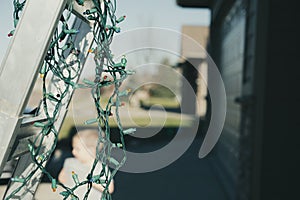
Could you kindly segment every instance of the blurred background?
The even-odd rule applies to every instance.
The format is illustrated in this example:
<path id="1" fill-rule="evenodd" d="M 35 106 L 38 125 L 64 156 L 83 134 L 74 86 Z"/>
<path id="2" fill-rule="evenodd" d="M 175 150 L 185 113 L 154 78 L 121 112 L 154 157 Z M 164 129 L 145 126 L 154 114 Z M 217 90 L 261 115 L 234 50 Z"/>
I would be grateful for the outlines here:
<path id="1" fill-rule="evenodd" d="M 296 126 L 298 119 L 299 105 L 299 79 L 296 72 L 297 60 L 296 40 L 299 35 L 296 25 L 299 15 L 295 1 L 259 0 L 160 0 L 146 1 L 128 0 L 117 2 L 117 15 L 126 15 L 126 19 L 121 25 L 121 33 L 114 38 L 112 50 L 117 58 L 126 55 L 129 69 L 134 69 L 137 73 L 127 79 L 122 88 L 131 90 L 130 96 L 121 100 L 126 104 L 119 110 L 124 127 L 136 127 L 138 135 L 126 137 L 127 150 L 134 152 L 151 152 L 161 148 L 171 142 L 181 128 L 187 135 L 195 132 L 195 137 L 187 150 L 183 152 L 182 156 L 171 164 L 159 170 L 143 173 L 118 172 L 115 178 L 115 191 L 112 199 L 179 199 L 234 200 L 296 199 L 299 171 L 299 156 L 293 154 L 299 150 L 299 132 Z M 71 157 L 71 139 L 78 129 L 86 128 L 83 121 L 96 117 L 90 90 L 80 89 L 75 91 L 69 110 L 60 132 L 57 148 L 46 168 L 57 177 L 65 158 Z M 211 100 L 207 85 L 213 85 L 215 80 L 210 78 L 209 69 L 216 64 L 225 86 L 227 105 L 226 117 L 222 133 L 213 150 L 205 158 L 199 158 L 198 154 L 210 123 L 211 111 Z M 0 45 L 0 61 L 4 56 L 10 40 L 7 35 L 12 28 L 12 3 L 8 1 L 1 4 Z M 48 179 L 44 176 L 35 196 L 36 199 L 58 199 L 57 194 L 51 192 Z M 40 87 L 42 80 L 38 78 L 28 104 L 29 109 L 38 106 L 42 93 Z M 93 79 L 94 67 L 92 54 L 87 59 L 81 78 Z M 11 173 L 7 170 L 1 177 L 0 194 L 4 194 Z M 113 88 L 106 88 L 102 93 L 103 106 L 107 102 Z M 117 133 L 116 121 L 113 115 L 111 119 L 112 141 Z"/>

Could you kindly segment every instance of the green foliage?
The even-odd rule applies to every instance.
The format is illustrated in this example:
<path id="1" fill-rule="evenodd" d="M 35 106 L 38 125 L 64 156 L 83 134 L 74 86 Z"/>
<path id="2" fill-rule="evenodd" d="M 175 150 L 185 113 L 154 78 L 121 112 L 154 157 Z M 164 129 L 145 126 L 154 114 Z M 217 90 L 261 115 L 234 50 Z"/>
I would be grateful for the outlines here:
<path id="1" fill-rule="evenodd" d="M 175 96 L 175 94 L 168 88 L 162 85 L 158 84 L 152 84 L 152 85 L 149 90 L 149 93 L 150 97 L 168 98 L 174 98 Z"/>
<path id="2" fill-rule="evenodd" d="M 154 97 L 150 97 L 150 98 L 143 100 L 142 99 L 142 104 L 145 106 L 160 105 L 164 107 L 165 108 L 178 108 L 180 107 L 180 103 L 176 100 L 178 99 L 171 97 L 173 98 L 168 98 Z"/>

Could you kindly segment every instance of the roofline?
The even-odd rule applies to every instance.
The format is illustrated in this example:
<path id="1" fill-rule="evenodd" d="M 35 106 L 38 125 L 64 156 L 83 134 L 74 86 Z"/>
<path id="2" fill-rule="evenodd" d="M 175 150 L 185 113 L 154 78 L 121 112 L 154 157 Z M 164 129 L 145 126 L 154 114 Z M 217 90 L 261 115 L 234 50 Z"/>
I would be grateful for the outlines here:
<path id="1" fill-rule="evenodd" d="M 177 5 L 182 7 L 193 8 L 210 8 L 211 4 L 211 0 L 176 0 Z"/>

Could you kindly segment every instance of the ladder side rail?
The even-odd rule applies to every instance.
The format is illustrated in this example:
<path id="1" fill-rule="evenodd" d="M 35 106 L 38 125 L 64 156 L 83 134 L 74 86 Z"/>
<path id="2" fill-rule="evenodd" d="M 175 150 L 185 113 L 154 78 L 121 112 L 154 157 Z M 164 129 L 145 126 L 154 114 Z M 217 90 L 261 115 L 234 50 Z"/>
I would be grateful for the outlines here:
<path id="1" fill-rule="evenodd" d="M 38 72 L 38 70 L 42 63 L 53 34 L 62 13 L 65 7 L 67 0 L 49 0 L 45 1 L 35 0 L 27 0 L 24 10 L 4 59 L 0 68 L 0 110 L 0 160 L 1 164 L 0 169 L 0 174 L 5 164 L 15 139 L 17 130 L 20 126 L 22 113 L 27 103 L 36 79 Z"/>
<path id="2" fill-rule="evenodd" d="M 79 33 L 75 36 L 74 41 L 75 47 L 81 51 L 81 55 L 79 56 L 82 67 L 78 77 L 73 81 L 78 82 L 79 79 L 88 55 L 88 51 L 91 46 L 93 41 L 93 37 L 91 33 L 90 26 L 86 23 L 78 18 L 76 18 L 74 23 L 73 28 L 79 28 Z M 16 196 L 16 198 L 27 199 L 33 199 L 35 193 L 42 176 L 42 173 L 39 171 L 33 176 L 31 181 L 23 188 L 21 190 L 18 194 L 21 194 L 21 196 Z M 35 164 L 30 158 L 29 164 L 27 159 L 20 159 L 13 174 L 13 177 L 26 177 L 30 173 L 33 168 Z M 54 124 L 58 131 L 59 131 L 61 127 L 68 110 L 68 107 L 72 97 L 74 91 L 75 90 L 71 88 L 68 94 L 65 98 L 62 106 L 57 120 Z M 42 151 L 45 152 L 51 148 L 53 142 L 48 142 L 54 140 L 53 134 L 50 134 L 47 139 L 44 143 L 44 147 Z M 21 184 L 16 182 L 11 182 L 8 186 L 6 191 L 6 195 L 8 195 L 18 187 Z M 55 78 L 51 78 L 52 81 L 49 83 L 49 87 L 55 94 L 55 89 L 52 84 L 53 81 L 55 81 Z M 54 110 L 54 105 L 49 104 L 49 110 Z M 28 157 L 28 153 L 23 156 Z M 45 161 L 44 166 L 47 165 Z M 51 188 L 48 189 L 51 190 Z"/>

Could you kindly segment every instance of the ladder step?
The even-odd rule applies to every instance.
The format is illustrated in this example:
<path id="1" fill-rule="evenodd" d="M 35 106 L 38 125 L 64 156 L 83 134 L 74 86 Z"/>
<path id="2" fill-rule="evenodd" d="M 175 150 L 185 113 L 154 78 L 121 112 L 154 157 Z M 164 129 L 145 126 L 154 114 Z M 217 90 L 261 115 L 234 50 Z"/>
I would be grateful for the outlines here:
<path id="1" fill-rule="evenodd" d="M 74 4 L 73 7 L 73 13 L 79 18 L 85 22 L 85 23 L 90 24 L 90 22 L 83 13 L 87 10 L 88 10 L 94 7 L 94 4 L 92 0 L 85 0 L 84 4 L 85 5 L 81 6 L 77 4 Z"/>
<path id="2" fill-rule="evenodd" d="M 37 116 L 31 117 L 33 116 L 28 117 L 27 118 L 25 114 L 21 124 L 21 128 L 27 126 L 31 125 L 35 122 L 42 122 L 47 120 L 47 118 L 45 114 L 44 113 Z"/>
<path id="3" fill-rule="evenodd" d="M 19 140 L 17 145 L 16 146 L 15 151 L 14 149 L 12 156 L 11 154 L 10 159 L 15 158 L 17 158 L 26 153 L 29 152 L 28 144 L 31 143 L 28 141 L 32 141 L 31 142 L 35 139 L 35 135 L 31 135 L 31 136 L 23 138 Z"/>
<path id="4" fill-rule="evenodd" d="M 13 159 L 13 160 L 8 161 L 5 166 L 3 170 L 3 172 L 0 177 L 0 179 L 7 179 L 11 178 L 15 167 L 17 163 L 17 160 Z"/>
<path id="5" fill-rule="evenodd" d="M 43 114 L 40 115 L 35 117 L 27 117 L 23 118 L 20 128 L 17 132 L 17 137 L 14 143 L 12 149 L 15 151 L 11 151 L 11 153 L 9 156 L 8 160 L 10 160 L 14 158 L 17 158 L 26 153 L 29 152 L 28 146 L 29 142 L 30 141 L 34 141 L 34 139 L 36 136 L 41 130 L 41 128 L 35 127 L 31 125 L 35 122 L 42 122 L 47 120 L 47 117 Z"/>

